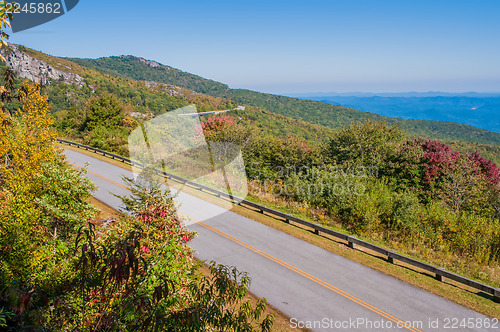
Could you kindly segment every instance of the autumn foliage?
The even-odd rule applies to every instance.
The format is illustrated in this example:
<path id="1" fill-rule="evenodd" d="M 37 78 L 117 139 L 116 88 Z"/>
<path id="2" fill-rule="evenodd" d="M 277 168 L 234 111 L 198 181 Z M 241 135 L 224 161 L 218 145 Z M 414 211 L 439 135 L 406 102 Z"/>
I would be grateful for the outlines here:
<path id="1" fill-rule="evenodd" d="M 200 130 L 208 141 L 226 141 L 241 142 L 247 173 L 252 182 L 253 194 L 262 199 L 280 200 L 289 209 L 299 206 L 298 214 L 309 209 L 318 222 L 337 223 L 349 231 L 379 240 L 384 237 L 390 246 L 440 252 L 449 256 L 451 261 L 472 259 L 480 264 L 497 264 L 500 259 L 500 177 L 497 165 L 476 152 L 468 154 L 456 151 L 448 144 L 440 141 L 410 138 L 399 127 L 381 122 L 370 121 L 358 122 L 337 131 L 323 144 L 307 141 L 291 135 L 285 139 L 273 137 L 254 127 L 242 126 L 235 117 L 225 114 L 210 117 L 202 124 Z M 242 137 L 241 133 L 248 133 L 243 140 L 237 138 Z"/>
<path id="2" fill-rule="evenodd" d="M 128 214 L 116 222 L 97 228 L 92 221 L 95 217 L 96 210 L 88 201 L 96 187 L 86 176 L 85 169 L 75 169 L 68 164 L 56 146 L 56 136 L 49 113 L 47 98 L 40 93 L 39 86 L 25 83 L 19 92 L 23 107 L 15 114 L 0 113 L 0 272 L 0 327 L 9 330 L 42 330 L 147 331 L 157 330 L 172 331 L 229 330 L 251 331 L 256 330 L 269 331 L 273 321 L 272 316 L 262 317 L 266 305 L 263 299 L 254 307 L 243 301 L 250 283 L 249 277 L 235 269 L 211 263 L 211 278 L 200 276 L 189 243 L 196 234 L 184 227 L 168 190 L 160 190 L 161 179 L 147 171 L 136 180 L 125 179 L 132 195 L 122 198 Z"/>

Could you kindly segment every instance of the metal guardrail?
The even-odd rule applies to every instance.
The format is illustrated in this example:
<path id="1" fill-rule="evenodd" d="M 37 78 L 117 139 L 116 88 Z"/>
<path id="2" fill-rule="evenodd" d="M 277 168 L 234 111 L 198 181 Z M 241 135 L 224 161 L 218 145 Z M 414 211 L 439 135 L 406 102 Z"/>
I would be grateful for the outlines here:
<path id="1" fill-rule="evenodd" d="M 166 177 L 190 186 L 201 191 L 209 192 L 220 197 L 223 197 L 236 202 L 240 205 L 245 205 L 257 209 L 262 213 L 266 213 L 273 216 L 283 218 L 286 223 L 294 222 L 313 229 L 316 234 L 324 233 L 339 239 L 346 241 L 349 247 L 354 249 L 356 246 L 365 248 L 376 252 L 387 257 L 387 261 L 394 264 L 396 260 L 421 269 L 436 275 L 434 278 L 442 282 L 444 277 L 492 295 L 495 302 L 500 303 L 500 288 L 496 288 L 445 270 L 406 256 L 397 253 L 397 252 L 383 248 L 352 236 L 338 232 L 283 212 L 272 209 L 263 205 L 252 202 L 226 193 L 161 170 L 155 170 Z M 139 166 L 142 166 L 142 164 L 125 157 L 99 149 L 91 147 L 78 143 L 62 139 L 58 139 L 59 142 L 97 153 L 127 163 Z"/>

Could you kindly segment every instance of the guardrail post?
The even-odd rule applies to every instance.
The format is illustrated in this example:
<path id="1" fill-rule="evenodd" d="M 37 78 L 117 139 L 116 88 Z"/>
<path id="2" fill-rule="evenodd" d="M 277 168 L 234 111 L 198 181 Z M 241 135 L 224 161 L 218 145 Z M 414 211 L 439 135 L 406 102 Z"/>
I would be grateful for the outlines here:
<path id="1" fill-rule="evenodd" d="M 348 240 L 348 247 L 352 249 L 354 249 L 355 248 L 354 243 L 354 242 L 356 238 L 355 236 L 349 236 L 347 240 Z"/>
<path id="2" fill-rule="evenodd" d="M 436 274 L 435 279 L 441 282 L 443 281 L 443 277 L 441 273 L 440 275 L 440 271 L 444 271 L 444 268 L 440 267 L 438 267 L 437 270 Z"/>
<path id="3" fill-rule="evenodd" d="M 392 264 L 394 264 L 394 257 L 393 255 L 397 253 L 393 250 L 390 250 L 388 253 L 388 262 Z"/>
<path id="4" fill-rule="evenodd" d="M 423 266 L 424 270 L 433 272 L 430 273 L 435 273 L 435 279 L 442 282 L 444 277 L 447 274 L 446 269 L 432 266 L 405 256 L 399 255 L 393 250 L 388 251 L 378 246 L 370 245 L 376 247 L 376 251 L 387 255 L 387 259 L 389 263 L 393 264 L 396 259 L 401 260 L 413 266 L 418 267 Z M 463 284 L 482 290 L 486 289 L 489 294 L 493 293 L 493 301 L 500 304 L 500 288 L 496 288 L 465 278 L 461 278 L 453 277 L 453 273 L 448 275 L 452 278 Z M 102 150 L 92 148 L 82 144 L 58 139 L 59 142 L 63 143 L 83 149 L 87 151 L 91 150 L 95 153 L 101 153 L 105 156 L 108 155 L 115 159 L 114 155 Z M 347 239 L 347 243 L 348 247 L 354 249 L 358 239 L 354 236 L 350 236 L 339 232 L 323 230 L 327 233 L 343 239 Z M 319 235 L 319 226 L 311 223 L 302 219 L 295 218 L 294 216 L 287 214 L 285 217 L 285 222 L 290 224 L 292 220 L 297 221 L 301 224 L 314 229 L 314 233 Z M 249 206 L 256 209 L 264 215 L 265 209 L 272 215 L 274 214 L 273 210 L 259 204 L 251 203 Z M 191 181 L 176 176 L 168 175 L 163 172 L 167 179 L 178 178 L 178 182 L 187 185 Z M 134 161 L 117 155 L 116 158 L 128 163 L 141 167 L 145 167 L 140 163 Z M 237 201 L 229 194 L 229 200 L 239 205 L 246 204 L 245 200 L 241 201 Z M 226 194 L 217 192 L 217 196 L 226 198 Z M 366 247 L 364 241 L 360 241 L 360 247 Z M 278 216 L 284 216 L 281 212 Z M 196 188 L 194 181 L 192 185 Z M 201 186 L 199 189 L 202 190 Z"/>
<path id="5" fill-rule="evenodd" d="M 495 288 L 494 291 L 493 297 L 493 301 L 497 303 L 500 303 L 500 288 Z"/>

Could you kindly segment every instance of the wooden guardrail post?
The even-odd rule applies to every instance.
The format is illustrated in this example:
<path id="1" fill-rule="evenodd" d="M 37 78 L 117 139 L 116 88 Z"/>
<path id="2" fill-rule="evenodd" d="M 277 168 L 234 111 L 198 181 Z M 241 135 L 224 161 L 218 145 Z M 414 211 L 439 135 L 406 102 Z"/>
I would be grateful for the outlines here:
<path id="1" fill-rule="evenodd" d="M 394 264 L 394 256 L 396 253 L 396 251 L 392 250 L 391 249 L 388 253 L 388 262 L 392 264 Z"/>
<path id="2" fill-rule="evenodd" d="M 439 272 L 444 271 L 444 268 L 440 267 L 437 267 L 437 271 L 435 277 L 435 279 L 441 282 L 443 281 L 443 277 L 441 273 Z"/>
<path id="3" fill-rule="evenodd" d="M 355 247 L 354 240 L 355 242 L 356 237 L 354 236 L 349 236 L 347 239 L 348 243 L 348 247 L 352 249 L 356 248 Z"/>
<path id="4" fill-rule="evenodd" d="M 443 268 L 433 266 L 399 254 L 392 250 L 390 251 L 364 241 L 359 240 L 354 236 L 349 236 L 345 234 L 320 227 L 319 225 L 313 224 L 302 219 L 296 218 L 291 215 L 282 213 L 275 213 L 277 210 L 270 209 L 263 205 L 252 203 L 247 201 L 247 205 L 254 208 L 262 214 L 266 211 L 270 214 L 286 218 L 285 222 L 289 224 L 293 221 L 314 229 L 314 233 L 319 235 L 320 230 L 325 233 L 333 235 L 339 238 L 347 240 L 349 248 L 355 249 L 355 243 L 362 247 L 368 248 L 387 256 L 387 261 L 393 265 L 396 259 L 411 265 L 411 266 L 418 267 L 435 274 L 435 279 L 442 282 L 445 274 L 450 279 L 486 292 L 493 295 L 493 302 L 500 303 L 500 288 L 495 288 L 467 278 L 448 272 Z M 113 154 L 81 144 L 69 141 L 58 139 L 59 142 L 65 143 L 71 146 L 75 146 L 79 148 L 92 151 L 96 153 L 101 153 L 105 156 L 108 155 L 115 158 Z M 191 181 L 177 176 L 172 176 L 164 172 L 162 173 L 169 179 L 179 179 L 175 180 L 186 185 Z M 137 165 L 144 167 L 142 164 L 121 156 L 115 156 L 117 158 L 130 163 L 133 165 Z M 217 196 L 222 197 L 227 195 L 216 191 Z M 246 200 L 240 200 L 235 203 L 241 205 Z M 234 201 L 233 197 L 229 194 L 229 200 Z M 206 191 L 210 192 L 210 188 L 206 187 Z M 196 187 L 196 182 L 191 184 Z M 198 189 L 203 190 L 201 186 Z"/>

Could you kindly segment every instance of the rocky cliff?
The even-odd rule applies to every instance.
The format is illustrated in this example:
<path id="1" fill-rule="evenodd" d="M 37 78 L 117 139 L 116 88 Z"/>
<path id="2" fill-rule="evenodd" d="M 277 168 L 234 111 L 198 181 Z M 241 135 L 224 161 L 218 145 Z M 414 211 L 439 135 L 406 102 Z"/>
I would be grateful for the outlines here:
<path id="1" fill-rule="evenodd" d="M 85 84 L 84 79 L 80 76 L 73 73 L 60 70 L 41 60 L 35 58 L 21 51 L 18 45 L 10 44 L 8 48 L 3 47 L 0 52 L 5 58 L 5 64 L 9 67 L 20 77 L 37 82 L 40 82 L 44 84 L 49 84 L 51 80 L 60 80 L 67 84 L 75 84 L 80 87 Z"/>

